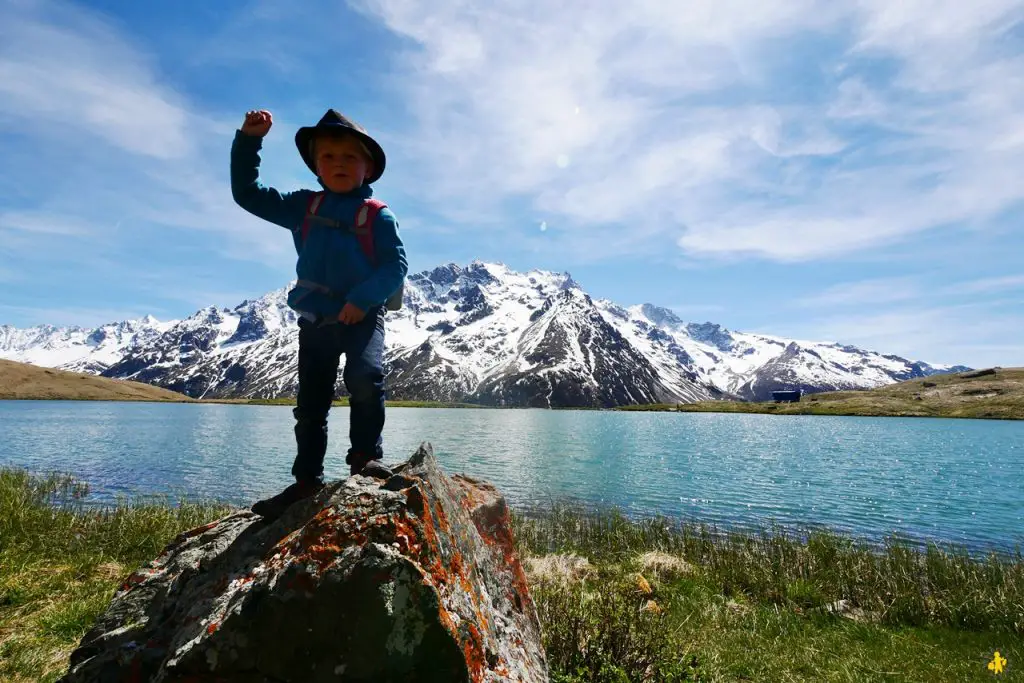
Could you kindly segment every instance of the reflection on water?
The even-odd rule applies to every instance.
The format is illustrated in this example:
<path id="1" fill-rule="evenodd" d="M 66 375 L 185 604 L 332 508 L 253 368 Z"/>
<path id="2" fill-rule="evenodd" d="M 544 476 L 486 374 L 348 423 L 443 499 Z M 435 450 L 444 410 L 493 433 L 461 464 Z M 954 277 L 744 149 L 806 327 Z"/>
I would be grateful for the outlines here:
<path id="1" fill-rule="evenodd" d="M 431 442 L 445 469 L 495 482 L 515 506 L 536 506 L 569 499 L 590 505 L 615 505 L 635 514 L 658 513 L 733 527 L 759 527 L 774 521 L 786 525 L 821 525 L 878 540 L 896 530 L 910 537 L 963 543 L 973 547 L 1006 546 L 1024 541 L 1024 423 L 996 421 L 580 411 L 421 409 L 389 408 L 385 437 L 388 462 L 404 459 L 423 441 Z M 92 500 L 109 501 L 119 496 L 155 493 L 220 499 L 243 504 L 286 485 L 294 451 L 291 409 L 273 406 L 50 402 L 0 402 L 0 464 L 13 464 L 39 471 L 69 471 L 92 484 Z M 328 477 L 344 476 L 348 426 L 347 409 L 334 409 L 330 422 L 331 445 L 326 464 Z"/>

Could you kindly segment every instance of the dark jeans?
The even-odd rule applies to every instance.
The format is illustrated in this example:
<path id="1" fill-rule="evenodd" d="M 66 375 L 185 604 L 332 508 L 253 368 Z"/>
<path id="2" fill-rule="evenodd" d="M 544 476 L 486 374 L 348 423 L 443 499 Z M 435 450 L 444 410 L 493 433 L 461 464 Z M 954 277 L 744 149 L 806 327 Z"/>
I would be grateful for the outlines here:
<path id="1" fill-rule="evenodd" d="M 350 397 L 350 448 L 346 460 L 351 463 L 355 457 L 365 460 L 383 457 L 381 432 L 385 421 L 385 400 L 383 363 L 384 341 L 384 317 L 382 308 L 370 309 L 362 322 L 352 325 L 338 323 L 321 326 L 300 318 L 297 406 L 294 410 L 297 453 L 291 472 L 299 480 L 322 478 L 327 444 L 327 418 L 334 395 L 340 356 L 346 355 L 343 380 Z"/>

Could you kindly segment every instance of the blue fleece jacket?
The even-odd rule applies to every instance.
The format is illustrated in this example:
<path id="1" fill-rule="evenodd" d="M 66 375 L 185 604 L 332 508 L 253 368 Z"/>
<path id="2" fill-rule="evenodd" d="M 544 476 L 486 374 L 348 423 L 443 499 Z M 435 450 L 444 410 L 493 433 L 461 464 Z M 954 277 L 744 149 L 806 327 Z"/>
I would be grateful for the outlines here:
<path id="1" fill-rule="evenodd" d="M 373 226 L 375 263 L 371 263 L 352 232 L 312 222 L 304 245 L 301 236 L 301 230 L 312 195 L 318 191 L 304 189 L 285 193 L 259 183 L 261 138 L 236 131 L 231 151 L 231 183 L 233 198 L 239 206 L 256 216 L 292 231 L 293 239 L 298 256 L 296 270 L 299 280 L 307 280 L 329 287 L 332 296 L 297 285 L 289 294 L 289 305 L 296 310 L 326 316 L 336 316 L 347 301 L 365 312 L 384 303 L 403 283 L 407 270 L 407 262 L 403 244 L 398 234 L 398 221 L 390 209 L 384 208 L 378 214 Z M 365 185 L 347 193 L 333 193 L 326 188 L 316 215 L 351 225 L 364 200 L 372 195 L 372 187 Z"/>

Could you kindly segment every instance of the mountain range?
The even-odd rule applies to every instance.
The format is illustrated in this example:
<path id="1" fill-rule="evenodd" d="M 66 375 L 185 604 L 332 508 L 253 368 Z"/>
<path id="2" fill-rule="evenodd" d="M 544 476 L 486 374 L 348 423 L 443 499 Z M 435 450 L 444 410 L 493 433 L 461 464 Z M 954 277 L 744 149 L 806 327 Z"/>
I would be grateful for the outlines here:
<path id="1" fill-rule="evenodd" d="M 629 404 L 689 402 L 718 399 L 767 400 L 776 389 L 800 389 L 806 392 L 870 388 L 942 372 L 959 372 L 970 368 L 934 365 L 836 343 L 805 341 L 732 331 L 717 324 L 684 322 L 671 310 L 646 303 L 627 307 L 588 295 L 569 274 L 544 271 L 517 272 L 499 263 L 474 262 L 465 267 L 452 263 L 408 276 L 403 309 L 387 313 L 386 360 L 389 398 L 506 406 L 559 407 L 610 407 Z M 207 307 L 182 320 L 162 322 L 152 317 L 108 324 L 94 329 L 45 325 L 28 328 L 0 327 L 0 358 L 150 383 L 198 398 L 269 398 L 295 395 L 298 339 L 295 313 L 286 306 L 287 287 L 230 308 Z"/>

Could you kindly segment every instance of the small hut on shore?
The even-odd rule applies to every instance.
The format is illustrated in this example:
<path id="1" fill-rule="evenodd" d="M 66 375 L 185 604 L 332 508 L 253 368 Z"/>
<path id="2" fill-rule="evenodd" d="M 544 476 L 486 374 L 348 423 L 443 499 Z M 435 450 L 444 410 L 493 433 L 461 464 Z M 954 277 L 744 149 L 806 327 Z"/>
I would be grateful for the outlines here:
<path id="1" fill-rule="evenodd" d="M 772 398 L 775 403 L 789 402 L 799 402 L 801 397 L 802 392 L 799 390 L 781 390 L 772 392 Z"/>

